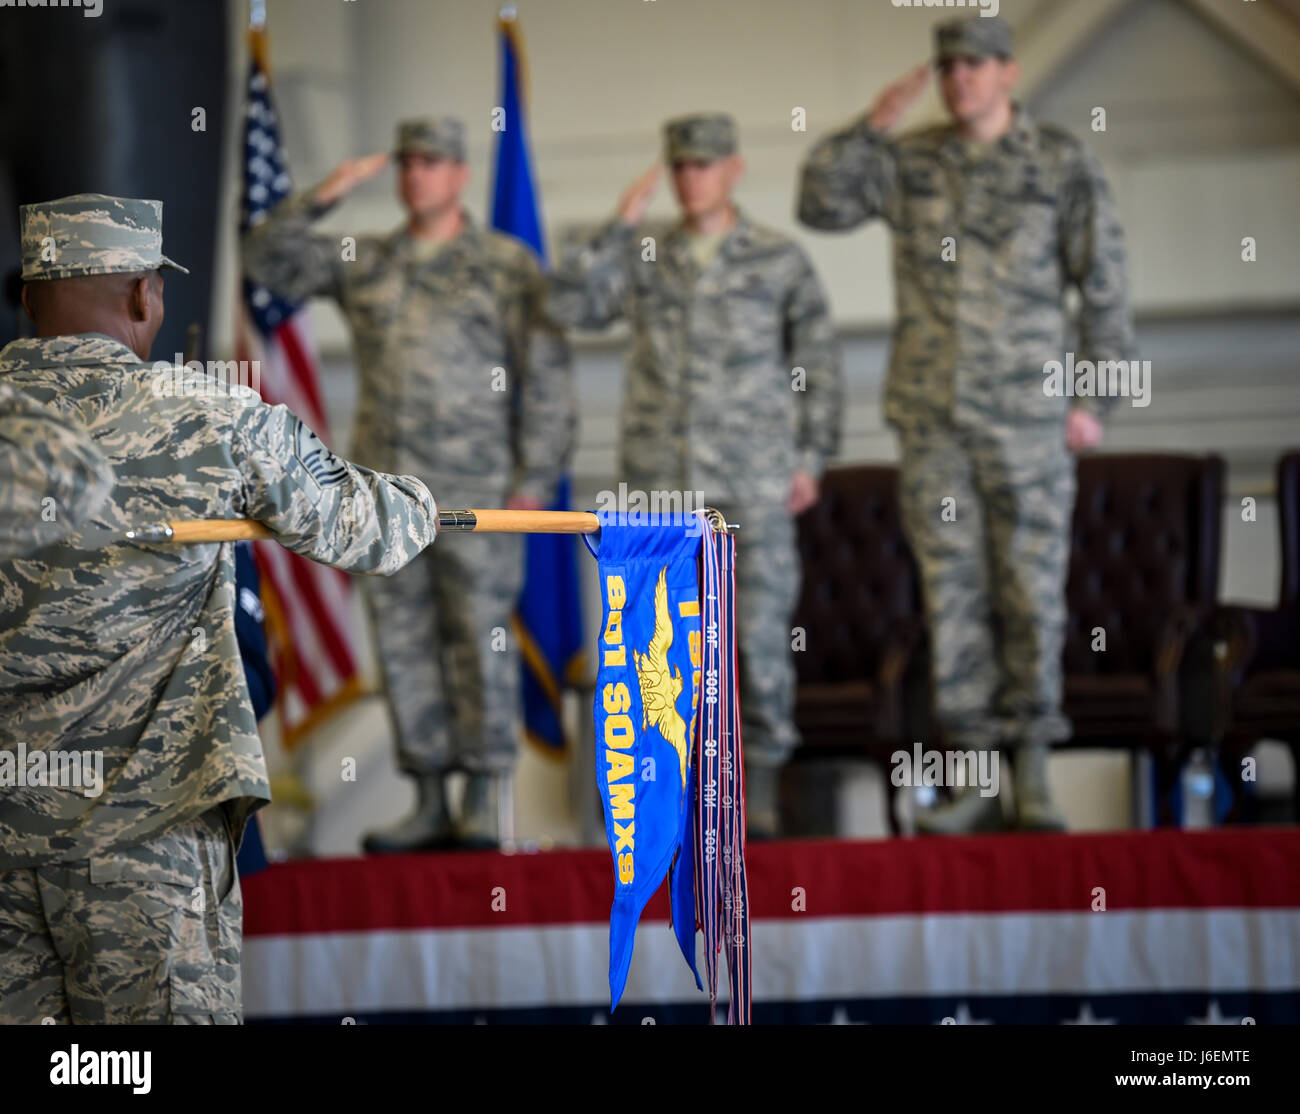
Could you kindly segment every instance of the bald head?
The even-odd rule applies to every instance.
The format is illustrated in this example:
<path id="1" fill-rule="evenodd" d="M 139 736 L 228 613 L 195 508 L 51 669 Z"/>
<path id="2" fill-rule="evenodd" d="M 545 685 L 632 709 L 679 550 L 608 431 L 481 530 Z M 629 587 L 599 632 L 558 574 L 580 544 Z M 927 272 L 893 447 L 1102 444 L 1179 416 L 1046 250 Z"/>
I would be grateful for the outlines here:
<path id="1" fill-rule="evenodd" d="M 159 269 L 141 272 L 78 276 L 27 282 L 22 289 L 22 302 L 40 337 L 96 332 L 121 340 L 142 360 L 147 359 L 164 317 L 162 273 Z"/>

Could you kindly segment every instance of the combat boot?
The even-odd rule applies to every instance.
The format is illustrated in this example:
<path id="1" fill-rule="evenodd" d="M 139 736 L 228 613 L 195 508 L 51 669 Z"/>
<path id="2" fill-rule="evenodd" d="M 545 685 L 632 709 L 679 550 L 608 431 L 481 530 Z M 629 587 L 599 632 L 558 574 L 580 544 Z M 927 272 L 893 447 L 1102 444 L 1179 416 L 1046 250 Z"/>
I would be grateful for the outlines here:
<path id="1" fill-rule="evenodd" d="M 778 838 L 780 831 L 779 789 L 782 767 L 748 762 L 745 768 L 745 779 L 746 835 L 748 839 L 761 841 Z"/>
<path id="2" fill-rule="evenodd" d="M 461 816 L 454 829 L 456 848 L 469 850 L 499 849 L 501 836 L 501 789 L 502 775 L 482 772 L 468 774 L 464 792 Z"/>
<path id="3" fill-rule="evenodd" d="M 1064 831 L 1066 827 L 1065 819 L 1050 799 L 1047 780 L 1048 746 L 1040 743 L 1023 745 L 1014 751 L 1015 798 L 1018 829 L 1029 831 Z"/>
<path id="4" fill-rule="evenodd" d="M 918 834 L 953 835 L 999 831 L 1005 827 L 1002 798 L 999 794 L 986 795 L 979 785 L 967 785 L 957 789 L 949 801 L 934 808 L 918 810 L 915 821 Z"/>
<path id="5" fill-rule="evenodd" d="M 447 849 L 453 834 L 450 814 L 447 805 L 444 775 L 440 772 L 416 776 L 418 800 L 413 814 L 392 827 L 367 834 L 362 842 L 366 853 L 396 853 Z"/>

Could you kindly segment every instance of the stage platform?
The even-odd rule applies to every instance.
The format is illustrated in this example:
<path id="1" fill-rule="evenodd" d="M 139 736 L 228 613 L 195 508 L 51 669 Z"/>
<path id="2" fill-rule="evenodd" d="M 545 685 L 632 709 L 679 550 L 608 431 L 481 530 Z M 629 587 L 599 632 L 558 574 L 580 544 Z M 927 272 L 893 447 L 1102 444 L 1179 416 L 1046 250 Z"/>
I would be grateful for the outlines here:
<path id="1" fill-rule="evenodd" d="M 1300 828 L 1232 828 L 1211 830 L 858 841 L 791 841 L 749 847 L 755 1023 L 1300 1024 Z M 707 1023 L 709 1006 L 681 959 L 669 927 L 667 892 L 661 888 L 642 918 L 624 1001 L 612 1017 L 608 1009 L 608 920 L 614 877 L 608 851 L 584 850 L 524 854 L 468 853 L 302 861 L 275 865 L 245 881 L 244 1001 L 248 1023 L 647 1023 Z"/>

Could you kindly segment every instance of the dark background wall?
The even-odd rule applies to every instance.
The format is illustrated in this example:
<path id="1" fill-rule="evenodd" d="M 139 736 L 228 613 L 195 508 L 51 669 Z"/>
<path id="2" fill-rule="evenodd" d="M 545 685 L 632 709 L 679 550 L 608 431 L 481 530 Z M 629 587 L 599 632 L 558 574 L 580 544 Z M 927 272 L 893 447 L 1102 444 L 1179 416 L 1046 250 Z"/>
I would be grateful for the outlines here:
<path id="1" fill-rule="evenodd" d="M 221 176 L 227 81 L 227 0 L 104 0 L 100 16 L 91 18 L 81 8 L 0 8 L 0 274 L 3 278 L 0 344 L 30 330 L 18 299 L 21 288 L 17 206 L 84 191 L 156 199 L 164 202 L 164 253 L 191 270 L 189 277 L 167 271 L 165 322 L 153 349 L 153 358 L 169 358 L 184 350 L 187 327 L 198 321 L 205 339 L 199 358 L 206 358 Z M 194 131 L 191 121 L 196 106 L 206 111 L 206 131 Z"/>

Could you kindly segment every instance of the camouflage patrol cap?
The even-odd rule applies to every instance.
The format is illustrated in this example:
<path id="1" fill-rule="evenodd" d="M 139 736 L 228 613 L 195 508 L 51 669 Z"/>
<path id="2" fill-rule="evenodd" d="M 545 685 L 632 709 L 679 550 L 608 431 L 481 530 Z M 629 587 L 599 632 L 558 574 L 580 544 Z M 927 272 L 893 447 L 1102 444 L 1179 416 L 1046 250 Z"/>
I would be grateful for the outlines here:
<path id="1" fill-rule="evenodd" d="M 90 275 L 141 272 L 168 266 L 188 275 L 189 271 L 162 254 L 162 205 L 161 201 L 114 197 L 100 194 L 80 194 L 20 207 L 20 232 L 23 270 L 22 278 L 25 282 Z"/>
<path id="2" fill-rule="evenodd" d="M 664 127 L 666 161 L 691 160 L 713 161 L 734 154 L 737 149 L 737 135 L 735 122 L 731 116 L 719 113 L 697 113 L 669 120 Z"/>
<path id="3" fill-rule="evenodd" d="M 977 15 L 957 18 L 938 24 L 935 29 L 935 60 L 939 61 L 956 56 L 984 57 L 993 56 L 1008 58 L 1013 55 L 1012 30 L 1002 17 Z"/>
<path id="4" fill-rule="evenodd" d="M 427 156 L 449 158 L 457 162 L 466 162 L 465 129 L 462 121 L 452 117 L 427 117 L 404 120 L 398 123 L 396 146 L 393 154 L 398 157 L 406 153 L 422 154 Z"/>

